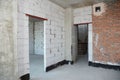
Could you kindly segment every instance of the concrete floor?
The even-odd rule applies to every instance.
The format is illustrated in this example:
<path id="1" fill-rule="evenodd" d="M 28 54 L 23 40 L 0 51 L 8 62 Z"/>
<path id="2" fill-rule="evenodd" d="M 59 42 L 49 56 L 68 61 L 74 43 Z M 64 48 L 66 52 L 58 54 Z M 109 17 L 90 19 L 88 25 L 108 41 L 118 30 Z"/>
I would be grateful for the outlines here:
<path id="1" fill-rule="evenodd" d="M 47 72 L 44 72 L 40 73 L 39 77 L 35 77 L 30 80 L 120 80 L 120 71 L 110 70 L 112 69 L 107 69 L 92 67 L 88 66 L 87 57 L 88 56 L 83 56 L 79 58 L 77 62 L 73 65 L 67 65 L 61 66 L 51 71 L 46 73 Z M 38 71 L 37 70 L 37 68 L 36 69 L 34 72 Z M 36 65 L 36 67 L 39 67 L 37 65 Z"/>
<path id="2" fill-rule="evenodd" d="M 39 74 L 40 76 L 43 72 L 44 74 L 44 56 L 42 55 L 30 55 L 30 74 L 31 78 L 39 77 Z"/>

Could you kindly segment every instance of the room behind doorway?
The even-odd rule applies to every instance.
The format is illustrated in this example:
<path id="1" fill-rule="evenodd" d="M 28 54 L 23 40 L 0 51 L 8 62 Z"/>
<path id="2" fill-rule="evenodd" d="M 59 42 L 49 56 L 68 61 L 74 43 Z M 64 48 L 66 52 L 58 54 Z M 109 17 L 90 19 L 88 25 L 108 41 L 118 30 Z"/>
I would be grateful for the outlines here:
<path id="1" fill-rule="evenodd" d="M 30 16 L 29 21 L 29 52 L 30 66 L 30 74 L 31 78 L 37 77 L 41 76 L 39 75 L 44 72 L 44 21 L 43 20 L 39 20 L 35 18 L 31 18 Z"/>
<path id="2" fill-rule="evenodd" d="M 77 55 L 77 60 L 82 57 L 84 56 L 86 59 L 89 59 L 87 58 L 88 56 L 88 24 L 79 24 L 81 25 L 77 25 L 77 44 L 78 48 L 77 46 L 78 51 L 76 52 L 78 52 Z M 89 60 L 87 60 L 87 61 L 88 61 Z"/>

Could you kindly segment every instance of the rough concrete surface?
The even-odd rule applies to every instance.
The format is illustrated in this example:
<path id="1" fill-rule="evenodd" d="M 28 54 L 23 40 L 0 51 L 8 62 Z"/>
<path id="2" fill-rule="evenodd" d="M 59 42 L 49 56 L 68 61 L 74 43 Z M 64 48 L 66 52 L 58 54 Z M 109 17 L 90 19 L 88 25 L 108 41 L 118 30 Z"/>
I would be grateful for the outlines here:
<path id="1" fill-rule="evenodd" d="M 107 69 L 92 67 L 88 66 L 87 57 L 88 56 L 82 56 L 81 58 L 80 56 L 78 62 L 73 65 L 67 65 L 61 66 L 49 72 L 45 73 L 46 72 L 42 73 L 40 74 L 42 75 L 38 75 L 40 76 L 32 79 L 33 80 L 120 80 L 120 75 L 119 77 L 120 71 L 110 70 L 112 69 Z"/>
<path id="2" fill-rule="evenodd" d="M 30 74 L 31 78 L 40 77 L 38 76 L 44 73 L 44 56 L 42 55 L 30 55 Z"/>
<path id="3" fill-rule="evenodd" d="M 14 24 L 13 15 L 14 13 L 13 4 L 15 0 L 6 0 L 6 1 L 4 0 L 0 0 L 0 80 L 17 80 L 16 78 L 15 69 L 16 69 L 15 65 L 14 61 L 15 63 L 14 58 L 15 58 L 14 55 L 15 57 L 14 53 L 15 55 L 14 50 L 15 52 L 14 48 L 15 50 L 14 45 Z"/>

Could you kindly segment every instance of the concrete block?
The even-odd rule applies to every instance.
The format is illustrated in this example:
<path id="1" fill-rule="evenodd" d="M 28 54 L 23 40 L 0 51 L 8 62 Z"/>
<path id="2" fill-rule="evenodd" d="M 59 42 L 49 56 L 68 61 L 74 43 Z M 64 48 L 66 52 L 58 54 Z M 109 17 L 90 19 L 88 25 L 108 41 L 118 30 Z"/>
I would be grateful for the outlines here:
<path id="1" fill-rule="evenodd" d="M 45 37 L 46 53 L 47 55 L 45 56 L 50 57 L 46 59 L 47 63 L 46 64 L 47 66 L 53 64 L 55 64 L 55 61 L 54 56 L 57 54 L 63 53 L 63 51 L 61 52 L 57 52 L 58 47 L 64 48 L 65 47 L 61 47 L 61 42 L 64 42 L 64 35 L 62 39 L 61 40 L 61 35 L 65 34 L 64 33 L 64 15 L 65 9 L 64 9 L 57 5 L 53 3 L 48 1 L 48 0 L 34 0 L 36 1 L 30 0 L 31 1 L 18 0 L 20 1 L 18 9 L 20 6 L 19 12 L 22 17 L 17 18 L 19 19 L 18 26 L 18 39 L 27 39 L 25 42 L 24 40 L 20 42 L 21 44 L 18 45 L 21 45 L 18 49 L 19 54 L 26 56 L 26 57 L 23 58 L 25 58 L 27 62 L 25 62 L 25 64 L 22 65 L 25 65 L 23 69 L 19 70 L 19 71 L 22 76 L 23 72 L 25 73 L 26 73 L 30 70 L 27 70 L 28 66 L 26 63 L 27 63 L 28 62 L 28 58 L 26 58 L 28 55 L 29 54 L 28 47 L 29 47 L 27 42 L 29 35 L 25 33 L 28 33 L 28 17 L 26 17 L 24 13 L 28 12 L 26 13 L 37 16 L 43 17 L 47 18 L 46 17 L 51 20 L 51 23 L 48 22 L 50 21 L 46 21 L 45 34 L 46 39 Z M 63 59 L 64 61 L 63 56 L 59 56 L 62 58 L 56 59 L 59 61 Z M 27 5 L 26 9 L 22 10 L 22 9 L 25 5 Z M 23 56 L 18 55 L 20 56 L 21 59 Z M 50 54 L 50 50 L 51 48 L 51 52 Z M 62 26 L 62 31 L 61 29 Z M 50 31 L 51 28 L 51 33 Z M 21 47 L 24 46 L 23 48 Z M 42 1 L 42 3 L 40 2 Z M 24 5 L 23 3 L 24 1 Z M 22 5 L 23 7 L 21 7 Z M 55 36 L 56 34 L 56 38 Z M 37 3 L 39 4 L 36 4 Z M 30 4 L 32 5 L 29 5 Z M 45 6 L 46 5 L 48 6 Z M 23 42 L 23 45 L 22 43 Z M 25 69 L 25 72 L 24 71 Z"/>

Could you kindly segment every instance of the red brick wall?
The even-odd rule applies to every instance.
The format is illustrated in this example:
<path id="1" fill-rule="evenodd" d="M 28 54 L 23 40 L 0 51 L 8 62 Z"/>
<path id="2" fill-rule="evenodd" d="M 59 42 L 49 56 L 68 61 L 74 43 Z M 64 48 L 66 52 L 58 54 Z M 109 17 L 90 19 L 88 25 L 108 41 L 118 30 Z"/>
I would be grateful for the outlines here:
<path id="1" fill-rule="evenodd" d="M 118 2 L 110 3 L 108 4 L 107 2 L 106 11 L 106 12 L 99 16 L 97 16 L 93 15 L 93 35 L 94 33 L 93 38 L 93 50 L 94 48 L 93 52 L 94 50 L 93 57 L 94 61 L 104 62 L 119 63 L 120 65 L 120 0 Z"/>

